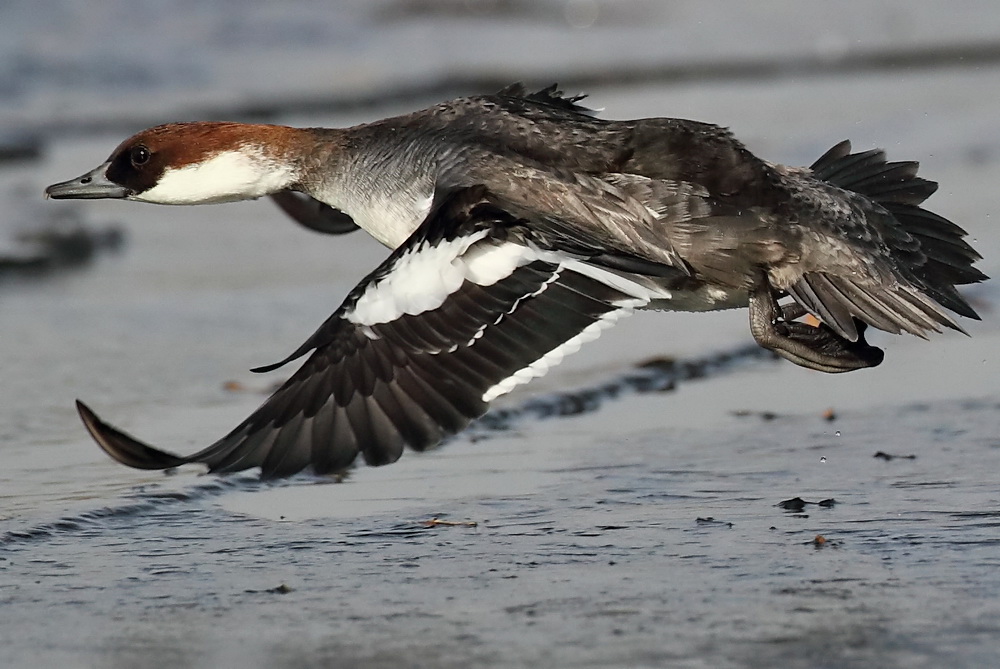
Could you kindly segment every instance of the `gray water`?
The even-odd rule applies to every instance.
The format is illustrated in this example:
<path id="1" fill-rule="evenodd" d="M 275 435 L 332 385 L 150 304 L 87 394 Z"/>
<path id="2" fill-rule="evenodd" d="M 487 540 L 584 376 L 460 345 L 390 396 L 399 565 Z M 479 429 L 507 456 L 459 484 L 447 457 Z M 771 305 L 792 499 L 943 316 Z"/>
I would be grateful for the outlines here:
<path id="1" fill-rule="evenodd" d="M 112 463 L 85 437 L 72 405 L 78 396 L 142 439 L 188 453 L 227 431 L 257 405 L 281 373 L 257 377 L 245 370 L 281 358 L 301 342 L 386 252 L 361 235 L 324 239 L 286 223 L 268 202 L 181 209 L 97 200 L 83 204 L 86 217 L 123 226 L 128 245 L 86 267 L 0 283 L 0 666 L 342 666 L 989 667 L 1000 649 L 1000 388 L 993 283 L 966 291 L 985 320 L 930 341 L 880 335 L 887 362 L 873 370 L 829 377 L 765 358 L 746 359 L 658 393 L 607 392 L 648 358 L 708 359 L 748 344 L 745 314 L 642 314 L 629 319 L 503 404 L 510 411 L 540 405 L 589 409 L 562 417 L 523 416 L 498 430 L 485 427 L 383 469 L 359 468 L 340 484 L 303 477 L 265 486 L 249 475 L 226 478 L 137 472 Z M 37 136 L 44 157 L 0 167 L 1 231 L 60 207 L 24 194 L 92 168 L 126 135 L 148 124 L 187 118 L 260 118 L 298 124 L 341 125 L 392 114 L 495 80 L 577 81 L 607 117 L 680 116 L 727 124 L 758 156 L 803 165 L 846 136 L 859 148 L 885 146 L 893 159 L 920 159 L 923 174 L 942 183 L 930 207 L 967 228 L 993 276 L 1000 239 L 990 221 L 1000 174 L 1000 69 L 991 54 L 1000 46 L 1000 13 L 992 3 L 755 3 L 754 9 L 680 2 L 586 2 L 160 3 L 85 3 L 66 0 L 5 5 L 0 13 L 0 137 Z M 791 512 L 778 504 L 794 497 L 835 503 Z"/>

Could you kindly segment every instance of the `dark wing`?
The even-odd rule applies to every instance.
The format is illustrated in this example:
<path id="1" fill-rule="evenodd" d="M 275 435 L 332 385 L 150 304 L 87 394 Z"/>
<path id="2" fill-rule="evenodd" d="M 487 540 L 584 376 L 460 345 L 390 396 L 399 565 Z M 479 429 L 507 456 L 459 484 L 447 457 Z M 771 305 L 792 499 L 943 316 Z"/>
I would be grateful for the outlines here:
<path id="1" fill-rule="evenodd" d="M 493 204 L 477 186 L 443 198 L 413 236 L 353 290 L 344 303 L 299 350 L 280 364 L 312 352 L 299 370 L 257 410 L 230 433 L 199 453 L 183 457 L 157 450 L 104 423 L 83 405 L 81 411 L 85 424 L 103 449 L 123 464 L 148 470 L 202 462 L 215 472 L 230 472 L 260 466 L 264 478 L 292 475 L 310 465 L 319 474 L 345 469 L 361 453 L 368 464 L 380 465 L 396 461 L 406 445 L 421 451 L 485 413 L 492 399 L 539 375 L 626 313 L 651 301 L 649 290 L 620 274 L 558 251 L 540 249 L 526 238 L 522 222 Z"/>
<path id="2" fill-rule="evenodd" d="M 284 190 L 270 195 L 271 199 L 275 202 L 284 213 L 298 223 L 309 229 L 326 234 L 345 234 L 359 229 L 351 217 L 340 211 L 307 195 L 289 190 Z"/>

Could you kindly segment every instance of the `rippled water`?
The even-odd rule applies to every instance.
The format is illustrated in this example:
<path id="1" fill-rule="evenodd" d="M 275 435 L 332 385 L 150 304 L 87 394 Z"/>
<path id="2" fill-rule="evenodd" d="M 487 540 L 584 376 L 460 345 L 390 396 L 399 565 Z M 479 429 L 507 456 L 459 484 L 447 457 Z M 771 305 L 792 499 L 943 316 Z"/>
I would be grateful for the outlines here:
<path id="1" fill-rule="evenodd" d="M 86 268 L 0 284 L 0 660 L 6 666 L 395 666 L 990 667 L 1000 646 L 1000 485 L 1000 370 L 993 284 L 967 291 L 986 320 L 928 342 L 884 335 L 885 365 L 834 378 L 758 357 L 681 378 L 671 392 L 634 392 L 650 378 L 634 365 L 657 356 L 701 361 L 748 344 L 745 314 L 641 314 L 625 322 L 506 404 L 483 425 L 428 454 L 408 454 L 391 468 L 357 469 L 339 485 L 304 477 L 265 486 L 250 475 L 224 478 L 137 472 L 111 463 L 85 436 L 72 407 L 77 396 L 144 439 L 186 453 L 221 435 L 250 411 L 280 374 L 257 378 L 244 370 L 285 355 L 317 326 L 385 252 L 361 235 L 324 239 L 285 223 L 267 202 L 181 209 L 97 201 L 85 203 L 88 216 L 124 226 L 128 246 Z M 767 159 L 804 165 L 846 135 L 860 148 L 885 145 L 894 159 L 920 158 L 923 172 L 943 184 L 932 207 L 968 228 L 993 275 L 1000 238 L 991 222 L 1000 167 L 997 91 L 1000 73 L 989 57 L 997 17 L 993 4 L 849 3 L 853 11 L 772 2 L 766 12 L 706 8 L 699 3 L 490 2 L 268 3 L 91 3 L 45 0 L 0 9 L 0 136 L 36 135 L 44 157 L 0 166 L 1 228 L 60 206 L 21 195 L 94 167 L 124 135 L 146 124 L 179 118 L 259 115 L 304 125 L 353 123 L 416 106 L 450 82 L 512 78 L 589 80 L 593 103 L 611 117 L 668 114 L 725 123 Z M 981 57 L 895 67 L 870 56 L 881 49 L 938 54 L 949 44 Z M 640 63 L 674 74 L 615 86 L 606 71 L 626 72 Z M 787 75 L 741 67 L 755 57 L 788 63 Z M 682 78 L 677 66 L 701 62 L 712 83 Z M 836 503 L 786 512 L 778 503 L 794 497 Z M 837 74 L 843 55 L 866 54 L 865 66 Z M 226 391 L 225 380 L 238 380 L 248 392 Z"/>
<path id="2" fill-rule="evenodd" d="M 965 666 L 988 666 L 1000 621 L 997 486 L 976 471 L 996 471 L 1000 461 L 996 432 L 999 402 L 992 400 L 902 406 L 891 413 L 851 413 L 830 422 L 819 416 L 733 417 L 710 429 L 629 432 L 618 443 L 607 439 L 607 411 L 530 426 L 531 433 L 448 447 L 340 485 L 317 485 L 306 479 L 265 486 L 249 478 L 176 482 L 132 493 L 111 509 L 87 513 L 4 539 L 2 595 L 15 616 L 4 616 L 5 633 L 18 640 L 12 658 L 17 665 L 42 652 L 51 661 L 73 663 L 81 646 L 102 665 L 129 666 L 153 654 L 163 661 L 204 666 L 294 666 L 325 661 L 344 666 L 474 666 L 554 663 L 566 666 L 936 666 L 958 656 Z M 776 506 L 779 497 L 835 498 L 835 505 L 794 514 Z M 441 490 L 460 475 L 478 484 L 476 493 Z M 890 446 L 916 458 L 876 459 L 873 454 Z M 429 525 L 423 521 L 437 517 L 456 525 Z"/>

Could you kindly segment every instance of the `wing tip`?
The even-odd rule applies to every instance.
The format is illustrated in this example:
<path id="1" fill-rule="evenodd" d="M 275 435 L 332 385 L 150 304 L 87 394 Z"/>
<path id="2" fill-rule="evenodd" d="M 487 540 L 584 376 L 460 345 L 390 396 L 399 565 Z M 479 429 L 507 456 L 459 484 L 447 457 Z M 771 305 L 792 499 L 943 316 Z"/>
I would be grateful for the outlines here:
<path id="1" fill-rule="evenodd" d="M 190 460 L 155 448 L 144 443 L 105 422 L 91 409 L 79 399 L 76 402 L 76 408 L 85 427 L 96 443 L 113 459 L 120 463 L 133 468 L 151 470 L 167 469 L 185 464 Z"/>

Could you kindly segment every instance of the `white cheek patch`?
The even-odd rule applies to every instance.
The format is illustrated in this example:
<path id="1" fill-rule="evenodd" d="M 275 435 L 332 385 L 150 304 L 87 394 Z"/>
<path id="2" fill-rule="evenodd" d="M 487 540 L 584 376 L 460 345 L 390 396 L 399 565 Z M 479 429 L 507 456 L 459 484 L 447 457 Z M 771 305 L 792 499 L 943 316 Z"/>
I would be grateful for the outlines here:
<path id="1" fill-rule="evenodd" d="M 131 199 L 160 204 L 188 205 L 229 202 L 260 197 L 286 188 L 295 180 L 291 169 L 257 155 L 243 151 L 225 151 L 204 161 L 178 168 L 165 170 L 155 186 L 137 195 Z"/>

